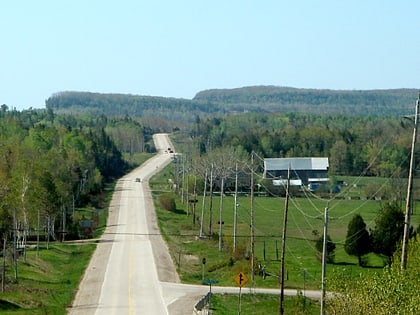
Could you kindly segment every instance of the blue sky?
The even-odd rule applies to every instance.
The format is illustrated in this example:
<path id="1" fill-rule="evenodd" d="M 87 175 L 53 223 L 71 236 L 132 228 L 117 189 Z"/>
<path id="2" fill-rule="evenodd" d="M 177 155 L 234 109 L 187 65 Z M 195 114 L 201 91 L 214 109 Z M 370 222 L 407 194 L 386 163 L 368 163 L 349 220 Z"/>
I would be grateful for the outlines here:
<path id="1" fill-rule="evenodd" d="M 371 0 L 336 1 L 230 0 L 131 0 L 110 1 L 106 0 L 15 0 L 0 2 L 0 103 L 19 109 L 44 108 L 46 99 L 55 92 L 72 90 L 108 93 L 127 93 L 192 99 L 201 90 L 217 88 L 233 88 L 252 85 L 272 85 L 304 88 L 361 89 L 420 88 L 420 0 L 383 1 Z"/>

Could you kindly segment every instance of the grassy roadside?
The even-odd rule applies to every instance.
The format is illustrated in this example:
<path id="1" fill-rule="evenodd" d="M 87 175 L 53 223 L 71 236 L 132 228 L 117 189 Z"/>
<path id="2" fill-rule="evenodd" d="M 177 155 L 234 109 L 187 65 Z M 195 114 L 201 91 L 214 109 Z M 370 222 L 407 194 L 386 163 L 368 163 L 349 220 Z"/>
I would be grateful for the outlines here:
<path id="1" fill-rule="evenodd" d="M 1 314 L 11 314 L 15 315 L 28 314 L 66 314 L 66 308 L 71 302 L 77 289 L 80 280 L 96 246 L 95 244 L 73 245 L 74 244 L 57 243 L 50 245 L 49 250 L 44 247 L 40 248 L 38 257 L 35 249 L 27 251 L 26 261 L 21 257 L 18 264 L 18 277 L 16 282 L 14 275 L 15 271 L 10 263 L 6 266 L 7 283 L 5 287 L 5 292 L 1 293 L 0 308 Z"/>
<path id="2" fill-rule="evenodd" d="M 264 315 L 279 314 L 279 297 L 277 296 L 262 294 L 258 294 L 254 295 L 246 294 L 241 295 L 241 302 L 239 306 L 239 295 L 223 294 L 225 295 L 217 294 L 212 297 L 211 303 L 212 315 L 232 315 L 237 314 L 240 307 L 241 314 L 259 314 Z M 314 315 L 319 314 L 320 310 L 318 303 L 309 299 L 306 299 L 301 296 L 297 297 L 285 297 L 284 304 L 284 309 L 286 314 L 291 314 Z"/>
<path id="3" fill-rule="evenodd" d="M 70 305 L 74 298 L 80 281 L 96 247 L 96 240 L 80 242 L 50 242 L 48 249 L 45 242 L 41 242 L 38 253 L 35 247 L 31 247 L 26 250 L 26 257 L 19 257 L 17 265 L 17 273 L 12 258 L 12 253 L 8 252 L 5 271 L 6 276 L 5 287 L 5 292 L 0 293 L 0 313 L 17 315 L 26 314 L 67 314 L 66 308 Z M 98 211 L 92 208 L 86 208 L 76 209 L 77 215 L 82 215 L 89 219 L 95 218 L 99 223 L 93 237 L 99 237 L 105 229 L 109 204 L 111 200 L 115 184 L 109 184 L 101 196 L 103 209 Z"/>

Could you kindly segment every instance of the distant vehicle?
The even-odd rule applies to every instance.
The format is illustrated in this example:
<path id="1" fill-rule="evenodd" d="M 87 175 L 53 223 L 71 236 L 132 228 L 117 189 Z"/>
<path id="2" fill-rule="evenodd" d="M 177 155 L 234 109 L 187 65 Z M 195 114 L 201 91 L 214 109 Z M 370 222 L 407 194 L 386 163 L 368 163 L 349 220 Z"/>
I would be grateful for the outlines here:
<path id="1" fill-rule="evenodd" d="M 138 177 L 138 179 L 137 177 L 135 181 L 137 182 L 141 182 L 141 178 Z"/>

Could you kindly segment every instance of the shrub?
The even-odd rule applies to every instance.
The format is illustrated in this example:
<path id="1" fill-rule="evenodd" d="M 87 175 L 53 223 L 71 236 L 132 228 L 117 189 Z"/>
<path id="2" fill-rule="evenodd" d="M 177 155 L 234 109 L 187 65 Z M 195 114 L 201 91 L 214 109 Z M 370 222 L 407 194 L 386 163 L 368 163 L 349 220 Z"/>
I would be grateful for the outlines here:
<path id="1" fill-rule="evenodd" d="M 159 196 L 159 203 L 161 208 L 168 211 L 175 211 L 176 209 L 176 204 L 175 199 L 171 193 L 166 193 Z"/>
<path id="2" fill-rule="evenodd" d="M 335 244 L 331 239 L 329 235 L 327 235 L 326 262 L 329 263 L 334 263 L 336 245 Z M 323 246 L 323 234 L 316 242 L 315 246 L 318 252 L 317 258 L 321 261 L 322 261 Z"/>

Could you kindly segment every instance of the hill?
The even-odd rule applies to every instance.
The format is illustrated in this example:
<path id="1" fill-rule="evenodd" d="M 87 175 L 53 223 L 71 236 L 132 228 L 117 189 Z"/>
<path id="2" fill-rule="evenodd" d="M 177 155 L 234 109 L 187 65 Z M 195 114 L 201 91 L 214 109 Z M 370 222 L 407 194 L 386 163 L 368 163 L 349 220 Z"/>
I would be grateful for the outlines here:
<path id="1" fill-rule="evenodd" d="M 218 89 L 208 90 L 197 93 L 193 100 L 198 101 L 203 101 L 223 106 L 227 109 L 239 111 L 288 112 L 292 112 L 296 111 L 317 114 L 331 114 L 336 113 L 348 115 L 397 116 L 405 115 L 412 113 L 418 91 L 414 89 L 365 90 L 339 90 L 301 89 L 289 87 L 263 86 L 253 86 L 233 89 Z"/>
<path id="2" fill-rule="evenodd" d="M 101 115 L 122 117 L 127 116 L 141 120 L 144 125 L 152 125 L 162 130 L 167 130 L 196 122 L 198 118 L 215 117 L 233 113 L 250 112 L 275 113 L 300 112 L 312 114 L 339 114 L 357 116 L 386 116 L 395 117 L 412 114 L 418 91 L 414 89 L 366 90 L 324 90 L 269 86 L 253 86 L 233 89 L 217 89 L 201 91 L 192 99 L 186 99 L 124 94 L 107 94 L 84 92 L 60 92 L 53 95 L 46 100 L 46 107 L 60 113 L 86 113 L 97 116 Z"/>

